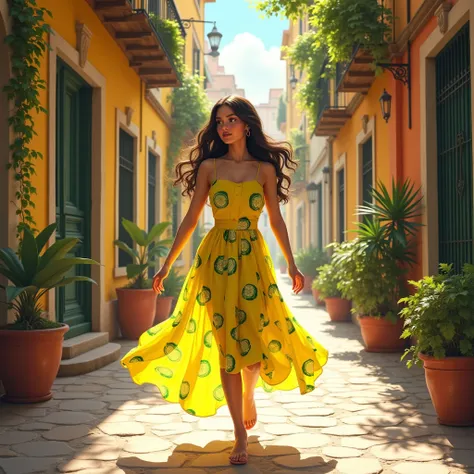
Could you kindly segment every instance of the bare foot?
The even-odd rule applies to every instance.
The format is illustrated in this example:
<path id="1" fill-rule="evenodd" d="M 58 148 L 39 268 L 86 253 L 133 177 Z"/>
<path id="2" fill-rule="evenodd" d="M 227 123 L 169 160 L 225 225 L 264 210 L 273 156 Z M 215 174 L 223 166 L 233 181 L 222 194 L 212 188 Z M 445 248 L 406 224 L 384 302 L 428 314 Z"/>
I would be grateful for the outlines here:
<path id="1" fill-rule="evenodd" d="M 244 427 L 248 430 L 254 427 L 257 421 L 257 414 L 255 402 L 253 393 L 251 397 L 244 394 L 243 401 L 243 409 Z"/>
<path id="2" fill-rule="evenodd" d="M 247 435 L 245 432 L 239 435 L 235 434 L 235 443 L 233 448 L 229 456 L 229 460 L 233 463 L 244 464 L 248 462 L 247 447 L 248 444 L 247 439 Z"/>

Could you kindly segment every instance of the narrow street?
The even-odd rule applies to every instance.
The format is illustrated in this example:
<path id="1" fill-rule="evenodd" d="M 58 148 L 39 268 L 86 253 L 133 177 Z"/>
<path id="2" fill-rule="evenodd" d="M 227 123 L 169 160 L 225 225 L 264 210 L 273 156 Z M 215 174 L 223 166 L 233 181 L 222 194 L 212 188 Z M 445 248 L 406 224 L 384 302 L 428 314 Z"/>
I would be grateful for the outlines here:
<path id="1" fill-rule="evenodd" d="M 250 436 L 249 465 L 231 468 L 228 462 L 228 453 L 232 444 L 232 423 L 225 406 L 215 418 L 199 419 L 182 412 L 178 405 L 169 404 L 157 397 L 153 386 L 135 386 L 117 362 L 93 373 L 69 379 L 56 379 L 53 400 L 32 406 L 0 405 L 0 473 L 5 474 L 79 472 L 90 474 L 147 473 L 165 472 L 169 474 L 240 473 L 345 473 L 349 474 L 396 473 L 436 474 L 474 472 L 474 428 L 453 428 L 438 425 L 425 385 L 423 371 L 419 369 L 408 370 L 399 360 L 400 355 L 367 353 L 363 350 L 358 327 L 350 323 L 331 323 L 325 311 L 314 309 L 311 296 L 292 296 L 288 276 L 279 276 L 281 287 L 296 316 L 330 351 L 331 357 L 317 389 L 303 398 L 298 392 L 266 394 L 259 388 L 257 396 L 259 422 Z M 123 354 L 135 344 L 128 341 L 122 343 Z"/>

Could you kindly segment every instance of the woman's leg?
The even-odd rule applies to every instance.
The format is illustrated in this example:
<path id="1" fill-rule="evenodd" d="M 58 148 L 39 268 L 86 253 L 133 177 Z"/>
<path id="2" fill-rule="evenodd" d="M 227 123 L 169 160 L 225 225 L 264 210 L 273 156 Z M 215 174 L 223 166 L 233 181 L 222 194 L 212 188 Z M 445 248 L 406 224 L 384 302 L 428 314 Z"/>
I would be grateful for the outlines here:
<path id="1" fill-rule="evenodd" d="M 241 374 L 227 374 L 224 369 L 221 369 L 221 378 L 224 392 L 232 419 L 234 424 L 235 444 L 230 456 L 233 461 L 244 461 L 247 457 L 247 435 L 243 420 L 243 412 L 242 407 L 243 403 L 242 390 L 242 381 Z"/>
<path id="2" fill-rule="evenodd" d="M 243 373 L 244 390 L 243 409 L 243 416 L 245 428 L 248 430 L 254 427 L 257 421 L 257 413 L 254 398 L 254 393 L 260 372 L 260 362 L 244 368 Z"/>

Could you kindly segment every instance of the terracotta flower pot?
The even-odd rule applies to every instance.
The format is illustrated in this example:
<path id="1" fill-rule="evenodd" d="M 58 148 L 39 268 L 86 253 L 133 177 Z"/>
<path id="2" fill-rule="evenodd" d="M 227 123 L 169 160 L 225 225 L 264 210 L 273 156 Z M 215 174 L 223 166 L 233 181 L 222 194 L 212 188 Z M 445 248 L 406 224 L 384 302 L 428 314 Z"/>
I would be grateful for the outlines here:
<path id="1" fill-rule="evenodd" d="M 439 423 L 444 425 L 461 426 L 474 426 L 474 357 L 448 357 L 439 359 L 419 353 L 419 357 L 424 363 L 426 382 L 431 399 L 437 414 Z"/>
<path id="2" fill-rule="evenodd" d="M 399 339 L 403 331 L 403 320 L 398 318 L 395 324 L 383 318 L 378 318 L 367 316 L 363 317 L 359 317 L 361 332 L 367 352 L 402 352 L 406 344 L 406 339 Z"/>
<path id="3" fill-rule="evenodd" d="M 167 320 L 171 312 L 171 307 L 173 300 L 172 296 L 157 296 L 156 303 L 156 312 L 154 322 L 155 325 Z"/>
<path id="4" fill-rule="evenodd" d="M 304 274 L 305 281 L 304 286 L 302 292 L 304 294 L 312 294 L 312 283 L 314 279 L 314 275 L 310 275 Z"/>
<path id="5" fill-rule="evenodd" d="M 320 298 L 320 292 L 316 288 L 312 288 L 313 297 L 314 297 L 315 304 L 319 306 L 323 306 L 324 304 L 324 300 Z"/>
<path id="6" fill-rule="evenodd" d="M 330 317 L 331 321 L 349 321 L 350 319 L 351 302 L 349 300 L 337 297 L 329 297 L 325 299 L 326 309 Z"/>
<path id="7" fill-rule="evenodd" d="M 62 350 L 64 335 L 70 328 L 66 323 L 60 327 L 40 330 L 16 330 L 0 329 L 0 378 L 3 383 L 6 394 L 2 397 L 3 401 L 13 403 L 33 403 L 46 401 L 52 398 L 51 387 L 57 375 L 62 355 Z"/>
<path id="8" fill-rule="evenodd" d="M 153 289 L 137 289 L 117 288 L 118 305 L 118 318 L 122 336 L 127 339 L 135 340 L 139 338 L 141 334 L 153 326 L 156 310 L 156 294 Z"/>

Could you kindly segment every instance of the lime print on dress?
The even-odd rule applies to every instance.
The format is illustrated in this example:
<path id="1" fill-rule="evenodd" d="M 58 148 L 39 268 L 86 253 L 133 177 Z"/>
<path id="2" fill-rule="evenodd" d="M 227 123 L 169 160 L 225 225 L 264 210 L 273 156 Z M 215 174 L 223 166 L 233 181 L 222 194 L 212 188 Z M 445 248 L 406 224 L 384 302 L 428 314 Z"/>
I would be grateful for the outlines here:
<path id="1" fill-rule="evenodd" d="M 157 386 L 165 400 L 180 404 L 185 411 L 199 417 L 213 416 L 226 402 L 220 376 L 220 368 L 237 375 L 244 367 L 261 362 L 260 377 L 257 385 L 266 391 L 299 389 L 301 394 L 311 392 L 328 358 L 328 353 L 298 322 L 285 302 L 278 287 L 275 271 L 267 244 L 256 224 L 265 204 L 262 186 L 257 179 L 240 183 L 215 177 L 209 193 L 215 225 L 202 240 L 197 250 L 194 262 L 186 277 L 171 318 L 142 333 L 136 347 L 130 350 L 121 360 L 136 384 L 150 383 Z"/>

